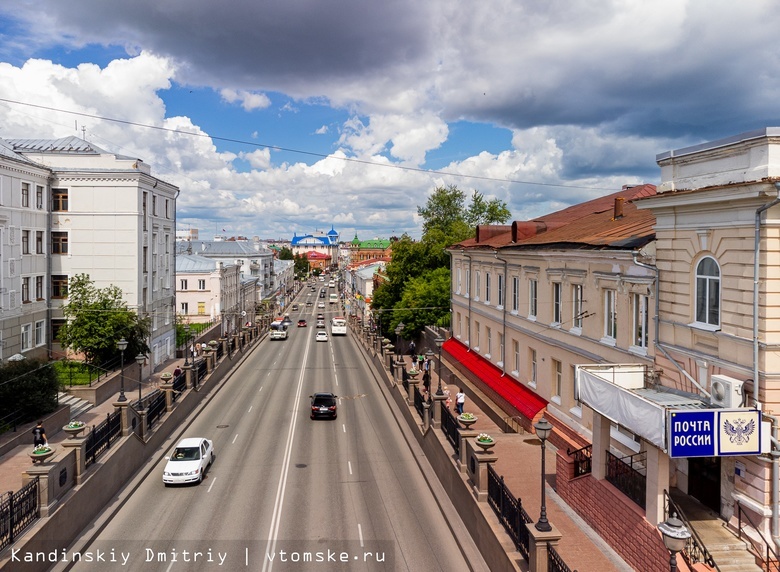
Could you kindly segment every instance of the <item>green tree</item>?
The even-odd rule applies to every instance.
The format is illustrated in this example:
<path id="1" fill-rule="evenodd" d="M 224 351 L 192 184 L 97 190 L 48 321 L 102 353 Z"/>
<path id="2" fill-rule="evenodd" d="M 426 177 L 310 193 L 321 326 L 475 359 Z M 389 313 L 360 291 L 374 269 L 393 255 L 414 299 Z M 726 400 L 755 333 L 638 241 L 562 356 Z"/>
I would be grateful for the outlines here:
<path id="1" fill-rule="evenodd" d="M 285 246 L 283 246 L 280 250 L 278 255 L 278 259 L 281 260 L 293 260 L 294 256 L 292 251 L 289 247 Z"/>
<path id="2" fill-rule="evenodd" d="M 440 324 L 443 319 L 448 322 L 450 303 L 450 273 L 448 268 L 440 267 L 408 281 L 403 291 L 402 297 L 390 314 L 387 327 L 383 326 L 384 332 L 393 332 L 400 322 L 404 323 L 403 337 L 407 339 L 417 337 L 427 325 Z M 387 320 L 383 318 L 383 324 Z"/>
<path id="3" fill-rule="evenodd" d="M 128 308 L 122 297 L 122 290 L 113 285 L 98 289 L 86 274 L 78 274 L 70 279 L 68 291 L 68 303 L 62 308 L 66 323 L 59 329 L 59 338 L 62 345 L 77 353 L 83 353 L 86 361 L 94 365 L 100 365 L 120 355 L 115 345 L 120 338 L 124 338 L 129 342 L 125 355 L 133 356 L 139 353 L 148 354 L 150 350 L 146 341 L 150 334 L 150 318 L 141 318 Z"/>
<path id="4" fill-rule="evenodd" d="M 0 367 L 0 418 L 10 419 L 17 417 L 16 422 L 24 423 L 38 418 L 57 409 L 57 394 L 59 387 L 57 375 L 52 366 L 35 360 L 26 359 L 18 361 L 8 361 Z M 0 425 L 0 433 L 4 430 Z"/>
<path id="5" fill-rule="evenodd" d="M 498 224 L 506 223 L 511 218 L 511 213 L 507 207 L 506 203 L 497 199 L 486 201 L 483 195 L 478 191 L 474 189 L 470 205 L 464 216 L 465 221 L 469 227 L 474 228 L 479 225 Z"/>
<path id="6" fill-rule="evenodd" d="M 294 272 L 296 276 L 302 277 L 307 275 L 309 271 L 309 264 L 306 256 L 302 255 L 295 255 L 293 261 L 294 259 Z"/>

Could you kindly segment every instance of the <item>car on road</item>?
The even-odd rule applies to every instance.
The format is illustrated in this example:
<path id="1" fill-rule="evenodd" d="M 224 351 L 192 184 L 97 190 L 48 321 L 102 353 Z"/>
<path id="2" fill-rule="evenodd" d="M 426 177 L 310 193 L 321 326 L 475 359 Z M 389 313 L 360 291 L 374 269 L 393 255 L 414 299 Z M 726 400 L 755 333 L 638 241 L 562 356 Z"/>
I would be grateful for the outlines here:
<path id="1" fill-rule="evenodd" d="M 324 308 L 325 306 L 324 302 L 319 302 L 318 304 L 318 308 Z"/>
<path id="2" fill-rule="evenodd" d="M 323 330 L 324 331 L 319 331 L 317 332 L 315 340 L 318 342 L 323 341 L 327 342 L 328 340 L 328 336 L 327 332 Z"/>
<path id="3" fill-rule="evenodd" d="M 313 306 L 313 302 L 311 301 L 307 301 L 306 304 L 307 308 L 309 306 Z"/>
<path id="4" fill-rule="evenodd" d="M 169 457 L 166 457 L 167 462 L 163 472 L 163 483 L 167 486 L 173 484 L 200 483 L 214 460 L 215 456 L 212 440 L 200 437 L 182 439 L 176 446 Z"/>
<path id="5" fill-rule="evenodd" d="M 292 311 L 296 311 L 299 310 L 299 305 L 297 303 L 292 305 Z"/>
<path id="6" fill-rule="evenodd" d="M 289 326 L 292 322 L 291 318 L 290 318 L 289 314 L 285 314 L 282 320 L 282 324 L 286 326 Z"/>
<path id="7" fill-rule="evenodd" d="M 307 327 L 307 321 L 304 319 L 300 319 L 299 321 L 298 319 L 297 327 Z"/>
<path id="8" fill-rule="evenodd" d="M 335 419 L 337 418 L 337 396 L 332 393 L 326 392 L 319 392 L 310 396 L 311 400 L 311 410 L 310 417 L 313 419 L 320 417 Z"/>
<path id="9" fill-rule="evenodd" d="M 318 319 L 316 324 L 316 328 L 325 328 L 325 324 L 324 320 L 320 319 Z"/>

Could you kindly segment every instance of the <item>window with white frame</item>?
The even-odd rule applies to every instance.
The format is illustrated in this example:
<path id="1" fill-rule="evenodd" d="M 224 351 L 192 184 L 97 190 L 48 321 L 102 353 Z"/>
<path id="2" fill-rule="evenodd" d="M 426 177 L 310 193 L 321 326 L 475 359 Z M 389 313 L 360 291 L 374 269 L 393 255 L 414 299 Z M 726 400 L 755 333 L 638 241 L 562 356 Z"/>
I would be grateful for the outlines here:
<path id="1" fill-rule="evenodd" d="M 456 293 L 459 294 L 461 293 L 461 289 L 462 281 L 461 283 L 462 275 L 462 268 L 458 267 L 456 271 Z"/>
<path id="2" fill-rule="evenodd" d="M 617 294 L 616 290 L 610 289 L 604 289 L 604 337 L 615 341 L 617 334 Z"/>
<path id="3" fill-rule="evenodd" d="M 485 352 L 487 356 L 492 356 L 492 329 L 488 327 L 486 329 L 486 341 L 487 347 Z"/>
<path id="4" fill-rule="evenodd" d="M 474 321 L 474 343 L 473 345 L 476 350 L 479 350 L 480 334 L 480 324 L 478 321 Z"/>
<path id="5" fill-rule="evenodd" d="M 484 299 L 485 303 L 490 303 L 491 287 L 491 275 L 488 271 L 485 274 L 485 295 Z"/>
<path id="6" fill-rule="evenodd" d="M 528 318 L 535 319 L 537 315 L 537 304 L 538 300 L 537 295 L 538 281 L 535 279 L 529 279 L 529 307 Z"/>
<path id="7" fill-rule="evenodd" d="M 185 315 L 189 315 L 188 304 L 187 302 L 183 302 L 181 303 L 180 304 L 180 313 Z"/>
<path id="8" fill-rule="evenodd" d="M 188 280 L 186 279 L 180 279 L 180 290 L 187 290 L 188 288 Z"/>
<path id="9" fill-rule="evenodd" d="M 572 310 L 573 314 L 572 323 L 573 328 L 579 329 L 581 330 L 583 322 L 582 297 L 583 293 L 581 284 L 572 284 Z"/>
<path id="10" fill-rule="evenodd" d="M 32 324 L 24 324 L 21 328 L 21 351 L 27 351 L 32 349 Z"/>
<path id="11" fill-rule="evenodd" d="M 500 309 L 504 306 L 505 302 L 505 294 L 504 289 L 505 276 L 502 274 L 498 274 L 498 282 L 497 284 L 498 288 L 498 292 L 497 305 Z"/>
<path id="12" fill-rule="evenodd" d="M 711 257 L 708 256 L 701 259 L 697 265 L 696 270 L 696 280 L 695 321 L 704 324 L 716 327 L 720 327 L 720 272 L 718 263 Z"/>
<path id="13" fill-rule="evenodd" d="M 481 271 L 475 271 L 475 295 L 474 299 L 479 301 L 479 295 L 481 287 L 480 272 Z"/>
<path id="14" fill-rule="evenodd" d="M 519 285 L 520 279 L 516 276 L 512 276 L 512 306 L 511 311 L 516 314 L 519 310 Z"/>
<path id="15" fill-rule="evenodd" d="M 470 273 L 471 275 L 470 270 L 466 270 L 466 290 L 465 294 L 467 298 L 468 297 L 470 296 L 470 291 L 471 285 L 470 280 L 471 278 Z"/>
<path id="16" fill-rule="evenodd" d="M 504 347 L 504 335 L 503 333 L 499 333 L 499 360 L 503 365 L 505 356 L 504 355 L 505 350 Z"/>
<path id="17" fill-rule="evenodd" d="M 562 387 L 563 383 L 562 372 L 562 363 L 558 360 L 552 358 L 553 380 L 553 396 L 558 398 L 559 404 L 562 393 Z"/>
<path id="18" fill-rule="evenodd" d="M 45 320 L 40 320 L 35 322 L 35 338 L 34 342 L 36 347 L 44 345 L 45 341 Z"/>
<path id="19" fill-rule="evenodd" d="M 22 182 L 21 185 L 21 207 L 30 207 L 30 183 Z"/>
<path id="20" fill-rule="evenodd" d="M 520 372 L 520 345 L 517 340 L 513 340 L 512 344 L 513 348 L 513 372 Z"/>
<path id="21" fill-rule="evenodd" d="M 198 282 L 198 289 L 201 290 L 206 290 L 206 280 L 204 279 L 199 279 Z"/>
<path id="22" fill-rule="evenodd" d="M 648 341 L 649 337 L 648 332 L 649 313 L 648 308 L 648 296 L 636 293 L 632 294 L 632 346 L 646 350 L 648 346 Z"/>
<path id="23" fill-rule="evenodd" d="M 36 209 L 43 209 L 44 205 L 44 187 L 40 185 L 36 185 Z"/>
<path id="24" fill-rule="evenodd" d="M 41 301 L 44 297 L 44 276 L 35 276 L 35 294 L 36 300 Z"/>
<path id="25" fill-rule="evenodd" d="M 30 230 L 22 230 L 22 254 L 30 254 Z"/>
<path id="26" fill-rule="evenodd" d="M 553 307 L 552 306 L 553 314 L 553 323 L 557 325 L 562 323 L 562 284 L 559 282 L 554 282 L 552 285 Z"/>
<path id="27" fill-rule="evenodd" d="M 529 348 L 529 353 L 530 377 L 529 384 L 535 387 L 537 382 L 537 353 L 535 349 Z"/>
<path id="28" fill-rule="evenodd" d="M 31 282 L 30 277 L 22 277 L 22 303 L 31 303 L 30 294 L 30 286 Z"/>

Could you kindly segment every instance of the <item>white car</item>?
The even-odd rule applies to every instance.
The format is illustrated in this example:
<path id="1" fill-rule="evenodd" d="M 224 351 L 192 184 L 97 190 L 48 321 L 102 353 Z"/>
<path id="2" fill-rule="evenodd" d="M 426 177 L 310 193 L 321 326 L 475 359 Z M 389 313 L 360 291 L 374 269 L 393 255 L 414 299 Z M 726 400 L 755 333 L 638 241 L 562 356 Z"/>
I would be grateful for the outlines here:
<path id="1" fill-rule="evenodd" d="M 203 480 L 205 473 L 213 462 L 215 455 L 212 441 L 205 438 L 198 437 L 182 439 L 177 445 L 169 457 L 166 457 L 167 461 L 163 474 L 163 483 L 167 486 L 172 484 L 199 483 Z"/>
<path id="2" fill-rule="evenodd" d="M 318 308 L 324 308 L 325 306 L 324 302 L 319 302 L 318 304 Z"/>
<path id="3" fill-rule="evenodd" d="M 328 336 L 327 332 L 323 331 L 318 331 L 315 338 L 317 342 L 323 341 L 327 342 L 328 340 Z"/>

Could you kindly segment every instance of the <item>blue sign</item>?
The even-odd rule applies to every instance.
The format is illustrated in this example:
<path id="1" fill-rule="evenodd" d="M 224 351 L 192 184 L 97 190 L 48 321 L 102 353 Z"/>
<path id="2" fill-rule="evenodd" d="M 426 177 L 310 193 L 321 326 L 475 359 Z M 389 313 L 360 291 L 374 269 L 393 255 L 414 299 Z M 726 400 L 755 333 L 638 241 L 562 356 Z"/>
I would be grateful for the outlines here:
<path id="1" fill-rule="evenodd" d="M 693 411 L 671 411 L 669 417 L 670 457 L 709 457 L 716 456 L 716 434 L 717 430 L 716 417 L 716 412 L 712 410 L 695 410 Z"/>

